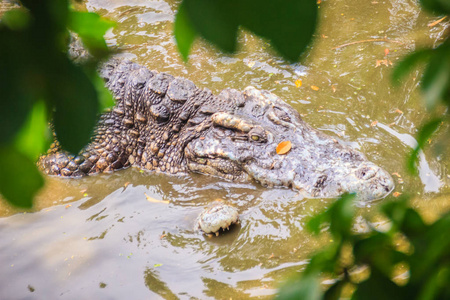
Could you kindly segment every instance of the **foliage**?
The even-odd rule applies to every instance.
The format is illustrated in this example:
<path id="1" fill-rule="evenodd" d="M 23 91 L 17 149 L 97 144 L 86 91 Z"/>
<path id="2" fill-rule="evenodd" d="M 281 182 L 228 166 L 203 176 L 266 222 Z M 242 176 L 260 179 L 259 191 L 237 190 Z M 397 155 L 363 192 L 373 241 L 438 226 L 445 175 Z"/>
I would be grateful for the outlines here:
<path id="1" fill-rule="evenodd" d="M 368 233 L 354 233 L 352 227 L 354 215 L 352 201 L 353 195 L 345 195 L 338 200 L 327 210 L 308 221 L 308 229 L 317 235 L 326 223 L 334 242 L 324 250 L 314 255 L 302 274 L 288 282 L 279 292 L 278 299 L 339 299 L 351 295 L 351 299 L 450 299 L 450 241 L 447 236 L 450 229 L 450 211 L 431 225 L 425 224 L 418 212 L 408 205 L 408 197 L 404 197 L 398 201 L 385 204 L 381 209 L 390 222 L 390 229 L 384 232 L 371 227 Z M 416 172 L 417 156 L 428 140 L 443 122 L 448 122 L 448 110 L 450 106 L 450 41 L 447 37 L 443 43 L 434 49 L 419 49 L 405 57 L 396 67 L 393 73 L 393 80 L 396 84 L 420 62 L 426 65 L 422 79 L 421 86 L 424 100 L 428 109 L 434 111 L 439 104 L 447 106 L 445 115 L 431 118 L 419 130 L 416 147 L 408 159 L 408 170 Z M 425 9 L 439 14 L 450 15 L 450 2 L 446 0 L 420 0 Z M 334 278 L 334 283 L 323 290 L 320 286 L 320 278 L 325 276 Z M 369 275 L 358 277 L 355 273 L 364 268 Z M 401 269 L 404 274 L 395 274 Z"/>
<path id="2" fill-rule="evenodd" d="M 174 32 L 178 47 L 184 59 L 187 60 L 190 48 L 196 37 L 201 36 L 225 52 L 235 52 L 239 27 L 243 27 L 268 40 L 277 51 L 286 59 L 293 62 L 298 60 L 300 55 L 310 42 L 315 29 L 317 17 L 317 5 L 315 0 L 217 0 L 213 1 L 207 0 L 183 0 L 176 15 Z"/>
<path id="3" fill-rule="evenodd" d="M 352 226 L 354 214 L 352 200 L 354 195 L 345 195 L 339 199 L 326 211 L 312 218 L 308 223 L 308 228 L 317 235 L 327 223 L 334 242 L 329 247 L 314 255 L 301 276 L 295 280 L 288 283 L 279 292 L 278 299 L 338 299 L 349 294 L 353 290 L 352 299 L 450 299 L 450 241 L 447 236 L 450 225 L 450 212 L 430 225 L 425 224 L 419 214 L 413 209 L 409 207 L 407 197 L 385 204 L 382 209 L 390 222 L 390 229 L 384 232 L 372 228 L 366 233 L 353 233 Z M 320 277 L 326 275 L 336 279 L 332 285 L 326 287 L 325 292 L 320 289 Z M 367 268 L 370 275 L 361 280 L 355 273 L 363 268 Z M 396 274 L 408 277 L 406 284 L 399 278 L 393 279 L 395 271 L 401 269 L 403 274 Z M 351 251 L 346 251 L 350 247 Z"/>
<path id="4" fill-rule="evenodd" d="M 421 88 L 424 101 L 428 110 L 433 111 L 440 104 L 450 107 L 450 40 L 447 36 L 444 42 L 436 48 L 427 48 L 414 51 L 403 59 L 396 67 L 393 73 L 393 81 L 398 84 L 404 76 L 410 72 L 417 64 L 421 63 L 425 65 L 425 69 L 421 83 Z M 419 129 L 417 146 L 412 152 L 408 160 L 408 169 L 412 172 L 417 172 L 416 168 L 416 164 L 419 152 L 426 144 L 428 140 L 438 129 L 442 122 L 449 121 L 447 112 L 443 117 L 433 117 L 429 120 Z M 421 0 L 423 7 L 431 11 L 441 15 L 450 15 L 450 2 L 447 0 Z"/>
<path id="5" fill-rule="evenodd" d="M 114 24 L 91 13 L 70 11 L 68 0 L 48 0 L 44 1 L 22 0 L 19 8 L 5 12 L 0 23 L 0 95 L 2 95 L 0 102 L 0 193 L 13 204 L 23 207 L 31 207 L 33 195 L 43 184 L 43 180 L 34 163 L 38 156 L 47 149 L 52 137 L 47 125 L 49 120 L 53 119 L 54 130 L 63 148 L 75 154 L 88 142 L 97 119 L 97 114 L 102 104 L 100 100 L 112 102 L 111 96 L 105 100 L 102 84 L 98 84 L 101 80 L 96 80 L 95 63 L 76 65 L 67 56 L 67 45 L 69 35 L 68 28 L 77 33 L 94 56 L 98 59 L 106 57 L 109 53 L 102 35 Z M 103 96 L 99 99 L 99 90 Z"/>

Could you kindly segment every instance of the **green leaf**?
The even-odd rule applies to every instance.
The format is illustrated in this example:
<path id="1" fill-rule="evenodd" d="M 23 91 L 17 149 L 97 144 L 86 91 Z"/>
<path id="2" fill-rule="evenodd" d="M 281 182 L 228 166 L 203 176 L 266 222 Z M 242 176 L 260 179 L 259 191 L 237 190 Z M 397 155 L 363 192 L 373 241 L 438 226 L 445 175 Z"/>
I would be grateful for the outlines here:
<path id="1" fill-rule="evenodd" d="M 292 62 L 297 61 L 301 53 L 304 52 L 313 35 L 316 26 L 317 16 L 317 1 L 309 0 L 300 1 L 296 0 L 217 0 L 213 1 L 207 0 L 183 0 L 179 12 L 182 21 L 188 24 L 188 30 L 193 29 L 201 36 L 221 49 L 226 52 L 234 52 L 236 48 L 236 42 L 239 25 L 246 28 L 263 38 L 268 39 L 273 46 L 283 57 Z M 192 42 L 194 34 L 190 32 L 186 43 L 180 43 L 187 49 Z M 188 51 L 183 50 L 181 55 L 185 56 Z"/>
<path id="2" fill-rule="evenodd" d="M 439 15 L 450 15 L 450 1 L 446 0 L 420 0 L 421 3 L 424 8 Z"/>
<path id="3" fill-rule="evenodd" d="M 32 107 L 34 99 L 34 82 L 38 81 L 38 77 L 35 73 L 35 65 L 30 61 L 29 56 L 25 48 L 30 46 L 27 34 L 20 32 L 14 32 L 7 30 L 0 30 L 0 126 L 0 145 L 11 142 L 24 123 Z"/>
<path id="4" fill-rule="evenodd" d="M 410 239 L 414 248 L 414 252 L 411 258 L 410 266 L 411 272 L 410 279 L 412 284 L 418 284 L 425 278 L 430 277 L 433 272 L 436 272 L 436 266 L 444 266 L 444 264 L 448 264 L 450 257 L 450 239 L 448 239 L 448 234 L 450 227 L 450 213 L 448 213 L 440 219 L 428 227 L 425 232 Z"/>
<path id="5" fill-rule="evenodd" d="M 408 170 L 413 174 L 417 173 L 416 163 L 417 164 L 419 152 L 423 148 L 427 141 L 438 128 L 443 121 L 443 118 L 434 118 L 421 127 L 419 131 L 417 139 L 418 145 L 413 150 L 408 158 L 407 164 Z"/>
<path id="6" fill-rule="evenodd" d="M 369 300 L 392 299 L 406 299 L 401 297 L 402 293 L 402 289 L 390 280 L 390 278 L 384 275 L 375 269 L 372 268 L 370 277 L 365 281 L 357 285 L 357 289 L 352 296 L 351 300 Z"/>
<path id="7" fill-rule="evenodd" d="M 392 227 L 390 232 L 396 233 L 403 225 L 406 213 L 409 208 L 409 196 L 403 195 L 394 201 L 390 201 L 383 205 L 381 210 L 389 219 L 392 223 Z"/>
<path id="8" fill-rule="evenodd" d="M 43 186 L 44 181 L 34 162 L 24 155 L 12 147 L 0 147 L 0 192 L 7 201 L 16 206 L 27 208 L 32 208 L 32 200 L 37 191 Z"/>
<path id="9" fill-rule="evenodd" d="M 31 21 L 31 17 L 30 15 L 26 10 L 22 9 L 13 9 L 4 13 L 1 19 L 0 27 L 3 24 L 10 28 L 10 29 L 15 31 L 22 30 L 26 29 L 29 25 Z"/>
<path id="10" fill-rule="evenodd" d="M 88 75 L 96 90 L 98 97 L 101 111 L 112 107 L 115 105 L 115 101 L 113 96 L 110 90 L 106 88 L 104 80 L 100 77 L 96 71 L 97 70 L 93 70 L 93 72 L 89 72 Z"/>
<path id="11" fill-rule="evenodd" d="M 346 281 L 342 280 L 337 280 L 334 284 L 327 289 L 324 295 L 323 299 L 326 300 L 337 300 L 341 299 L 341 297 L 342 291 L 346 283 Z"/>
<path id="12" fill-rule="evenodd" d="M 395 244 L 390 236 L 384 233 L 375 233 L 368 237 L 361 239 L 354 244 L 353 251 L 355 259 L 355 264 L 359 265 L 366 264 L 376 268 L 379 272 L 381 272 L 386 276 L 391 276 L 393 268 L 395 265 L 407 259 L 406 255 L 403 253 L 395 250 Z"/>
<path id="13" fill-rule="evenodd" d="M 438 103 L 443 101 L 445 94 L 449 87 L 450 81 L 450 57 L 446 57 L 449 55 L 444 51 L 437 51 L 435 50 L 431 59 L 424 73 L 422 80 L 422 90 L 424 99 L 427 109 L 431 110 L 435 108 Z"/>
<path id="14" fill-rule="evenodd" d="M 55 111 L 53 117 L 55 132 L 62 148 L 74 154 L 78 153 L 90 140 L 93 132 L 93 129 L 97 122 L 97 114 L 99 110 L 99 102 L 96 90 L 89 78 L 80 66 L 75 65 L 68 60 L 63 60 L 58 66 L 60 70 L 59 76 L 53 78 L 53 82 L 51 98 L 55 106 Z"/>
<path id="15" fill-rule="evenodd" d="M 183 0 L 184 9 L 193 28 L 204 38 L 220 48 L 222 51 L 230 53 L 236 50 L 237 31 L 239 23 L 234 12 L 239 9 L 238 2 L 240 1 L 232 0 L 216 0 L 212 1 L 208 0 Z"/>
<path id="16" fill-rule="evenodd" d="M 308 0 L 299 1 L 295 0 L 245 0 L 239 1 L 237 12 L 239 23 L 253 32 L 258 35 L 269 40 L 271 44 L 283 57 L 292 62 L 298 61 L 300 56 L 311 41 L 317 22 L 317 6 L 316 1 Z"/>
<path id="17" fill-rule="evenodd" d="M 109 50 L 103 37 L 107 30 L 115 26 L 115 23 L 111 21 L 100 17 L 97 13 L 88 12 L 70 11 L 69 18 L 68 28 L 78 34 L 82 40 L 84 45 L 87 47 L 90 53 L 99 58 L 103 58 L 109 54 Z"/>
<path id="18" fill-rule="evenodd" d="M 316 215 L 309 220 L 306 225 L 308 230 L 316 235 L 318 235 L 321 231 L 322 226 L 326 223 L 330 221 L 329 213 L 328 210 L 326 210 Z"/>
<path id="19" fill-rule="evenodd" d="M 26 121 L 21 129 L 17 134 L 15 141 L 15 147 L 18 149 L 30 159 L 34 161 L 43 153 L 47 150 L 51 142 L 51 133 L 48 126 L 46 106 L 44 102 L 40 101 L 34 105 Z"/>
<path id="20" fill-rule="evenodd" d="M 402 79 L 415 68 L 418 63 L 428 61 L 432 55 L 433 50 L 429 49 L 420 49 L 422 50 L 417 50 L 402 58 L 400 62 L 396 64 L 394 69 L 392 73 L 392 80 L 394 84 L 400 84 Z"/>
<path id="21" fill-rule="evenodd" d="M 310 219 L 307 224 L 307 228 L 312 232 L 316 234 L 320 232 L 321 227 L 326 223 L 330 223 L 330 231 L 335 238 L 340 238 L 343 236 L 349 236 L 351 233 L 351 229 L 353 222 L 354 211 L 353 200 L 356 195 L 354 194 L 345 194 L 337 200 L 327 209 L 321 213 Z"/>
<path id="22" fill-rule="evenodd" d="M 445 299 L 449 298 L 439 297 L 440 290 L 444 287 L 447 287 L 449 282 L 450 276 L 447 275 L 446 281 L 442 282 L 439 277 L 443 275 L 439 273 L 449 273 L 449 269 L 444 267 L 436 268 L 433 273 L 425 278 L 417 298 L 419 300 L 424 300 Z"/>
<path id="23" fill-rule="evenodd" d="M 197 35 L 195 29 L 194 31 L 193 26 L 189 19 L 189 17 L 186 11 L 184 2 L 182 2 L 179 7 L 176 16 L 175 15 L 174 33 L 178 48 L 181 54 L 184 61 L 187 62 L 190 49 Z"/>
<path id="24" fill-rule="evenodd" d="M 344 243 L 343 241 L 335 241 L 329 245 L 329 246 L 313 255 L 309 263 L 304 271 L 304 275 L 308 274 L 320 272 L 327 272 L 332 273 L 336 271 L 336 269 L 340 269 L 339 262 L 339 257 L 343 247 Z"/>
<path id="25" fill-rule="evenodd" d="M 296 300 L 300 299 L 317 300 L 321 299 L 321 294 L 322 294 L 319 283 L 319 273 L 313 273 L 303 276 L 298 280 L 292 281 L 287 283 L 280 289 L 276 299 L 285 300 Z"/>
<path id="26" fill-rule="evenodd" d="M 409 238 L 411 238 L 415 236 L 420 236 L 424 234 L 427 229 L 427 227 L 418 212 L 411 208 L 407 208 L 405 211 L 403 223 L 402 223 L 400 228 L 399 229 Z"/>
<path id="27" fill-rule="evenodd" d="M 336 237 L 347 237 L 351 236 L 352 232 L 351 231 L 352 227 L 355 208 L 353 204 L 353 200 L 357 194 L 346 194 L 340 197 L 333 205 L 330 210 L 331 214 L 330 232 Z"/>

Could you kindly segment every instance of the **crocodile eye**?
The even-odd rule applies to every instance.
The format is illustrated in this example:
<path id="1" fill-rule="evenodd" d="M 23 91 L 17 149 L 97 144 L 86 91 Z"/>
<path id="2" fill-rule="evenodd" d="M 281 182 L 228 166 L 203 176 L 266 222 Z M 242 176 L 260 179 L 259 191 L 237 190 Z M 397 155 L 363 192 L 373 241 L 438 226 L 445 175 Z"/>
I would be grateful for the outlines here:
<path id="1" fill-rule="evenodd" d="M 263 143 L 267 141 L 267 136 L 265 131 L 262 127 L 258 126 L 253 127 L 248 134 L 250 140 L 261 143 Z"/>
<path id="2" fill-rule="evenodd" d="M 204 158 L 198 158 L 197 162 L 200 164 L 201 164 L 205 165 L 207 162 L 208 161 Z"/>

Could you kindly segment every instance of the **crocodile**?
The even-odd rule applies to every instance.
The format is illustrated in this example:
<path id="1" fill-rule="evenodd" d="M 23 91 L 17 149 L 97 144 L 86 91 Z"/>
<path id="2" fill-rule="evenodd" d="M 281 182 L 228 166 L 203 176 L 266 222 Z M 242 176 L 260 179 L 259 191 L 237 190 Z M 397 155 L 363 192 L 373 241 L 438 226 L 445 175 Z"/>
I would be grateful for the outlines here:
<path id="1" fill-rule="evenodd" d="M 101 115 L 90 143 L 77 155 L 72 155 L 60 149 L 59 143 L 55 141 L 49 151 L 37 163 L 46 174 L 68 177 L 76 177 L 114 171 L 132 166 L 145 170 L 175 174 L 194 172 L 212 175 L 236 182 L 246 182 L 255 181 L 266 187 L 286 187 L 298 190 L 301 195 L 310 198 L 332 198 L 348 192 L 356 192 L 360 199 L 371 200 L 382 198 L 391 192 L 394 186 L 393 179 L 387 171 L 371 162 L 360 152 L 351 148 L 338 139 L 327 135 L 307 124 L 296 110 L 271 92 L 248 87 L 242 91 L 227 88 L 217 95 L 206 89 L 200 89 L 190 80 L 150 70 L 129 60 L 113 58 L 101 65 L 99 73 L 116 99 L 115 107 Z M 290 143 L 286 153 L 277 152 L 277 147 L 282 142 Z"/>

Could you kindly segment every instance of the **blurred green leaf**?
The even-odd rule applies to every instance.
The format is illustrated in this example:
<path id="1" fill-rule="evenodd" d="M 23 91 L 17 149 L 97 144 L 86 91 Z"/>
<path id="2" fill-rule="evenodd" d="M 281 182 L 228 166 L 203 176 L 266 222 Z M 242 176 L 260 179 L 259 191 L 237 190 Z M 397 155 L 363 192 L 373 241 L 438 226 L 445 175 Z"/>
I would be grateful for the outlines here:
<path id="1" fill-rule="evenodd" d="M 351 300 L 369 300 L 392 299 L 402 299 L 402 289 L 390 280 L 390 278 L 384 275 L 372 267 L 370 276 L 367 280 L 357 285 L 356 291 L 353 294 Z"/>
<path id="2" fill-rule="evenodd" d="M 107 46 L 103 36 L 105 35 L 106 31 L 115 26 L 115 22 L 102 18 L 96 13 L 88 12 L 70 11 L 69 18 L 68 28 L 78 34 L 82 40 L 84 45 L 88 48 L 89 52 L 96 57 L 100 58 L 104 58 L 109 54 L 109 50 Z"/>
<path id="3" fill-rule="evenodd" d="M 104 110 L 112 107 L 115 105 L 115 101 L 113 96 L 111 92 L 106 87 L 104 81 L 98 74 L 95 70 L 93 72 L 89 72 L 88 75 L 93 84 L 98 96 L 100 108 L 100 111 L 104 111 Z"/>
<path id="4" fill-rule="evenodd" d="M 450 213 L 447 214 L 431 225 L 421 235 L 417 235 L 410 240 L 414 247 L 414 253 L 411 259 L 410 267 L 411 269 L 411 282 L 419 283 L 424 278 L 431 276 L 432 273 L 436 272 L 438 266 L 443 266 L 447 263 L 447 267 L 450 267 L 450 239 L 447 237 L 450 229 Z"/>
<path id="5" fill-rule="evenodd" d="M 11 142 L 14 137 L 23 125 L 33 105 L 35 85 L 39 83 L 39 76 L 35 71 L 35 64 L 30 58 L 27 52 L 27 47 L 30 47 L 28 34 L 23 32 L 13 32 L 6 28 L 0 28 L 0 104 L 0 145 Z"/>
<path id="6" fill-rule="evenodd" d="M 348 236 L 350 233 L 353 221 L 354 211 L 353 200 L 356 195 L 354 194 L 344 194 L 339 199 L 332 203 L 330 207 L 324 211 L 310 219 L 307 223 L 307 228 L 312 232 L 316 234 L 320 232 L 321 227 L 326 223 L 330 223 L 330 231 L 334 237 L 339 238 L 343 236 Z"/>
<path id="7" fill-rule="evenodd" d="M 220 48 L 222 51 L 230 53 L 236 51 L 237 28 L 238 30 L 239 20 L 234 12 L 240 9 L 238 1 L 234 0 L 217 0 L 213 1 L 207 0 L 185 0 L 181 3 L 184 5 L 184 11 L 186 18 L 195 30 L 204 38 Z"/>
<path id="8" fill-rule="evenodd" d="M 393 267 L 397 264 L 408 259 L 405 254 L 395 250 L 395 243 L 389 235 L 383 233 L 377 232 L 366 238 L 361 239 L 354 244 L 353 250 L 355 261 L 358 265 L 367 264 L 371 266 L 388 277 L 392 275 Z"/>
<path id="9" fill-rule="evenodd" d="M 421 127 L 418 134 L 417 139 L 418 145 L 413 150 L 408 158 L 407 165 L 408 170 L 415 175 L 417 173 L 417 169 L 416 165 L 418 160 L 419 153 L 426 143 L 427 141 L 432 135 L 439 127 L 443 120 L 443 118 L 434 118 Z"/>
<path id="10" fill-rule="evenodd" d="M 321 231 L 321 229 L 325 223 L 329 222 L 330 220 L 329 214 L 330 214 L 328 210 L 327 210 L 317 214 L 308 221 L 306 225 L 308 230 L 316 235 L 318 235 Z"/>
<path id="11" fill-rule="evenodd" d="M 428 10 L 435 13 L 440 15 L 444 14 L 449 15 L 450 13 L 450 1 L 446 0 L 420 0 L 422 6 Z"/>
<path id="12" fill-rule="evenodd" d="M 43 0 L 39 1 L 33 0 L 20 0 L 21 4 L 28 9 L 34 22 L 32 28 L 37 38 L 41 39 L 41 45 L 44 48 L 51 49 L 55 47 L 54 49 L 63 50 L 57 46 L 63 46 L 62 40 L 58 41 L 61 37 L 60 35 L 66 33 L 66 28 L 68 15 L 68 11 L 69 0 Z M 61 42 L 61 45 L 51 44 L 54 42 Z"/>
<path id="13" fill-rule="evenodd" d="M 78 153 L 89 141 L 93 133 L 93 129 L 97 122 L 97 115 L 99 108 L 99 102 L 96 90 L 89 78 L 80 66 L 75 65 L 66 58 L 59 63 L 59 68 L 60 72 L 53 79 L 54 84 L 52 88 L 51 98 L 55 106 L 55 111 L 53 117 L 55 132 L 62 148 L 74 154 Z"/>
<path id="14" fill-rule="evenodd" d="M 433 50 L 429 49 L 420 49 L 422 50 L 417 50 L 402 58 L 400 62 L 396 64 L 394 69 L 392 73 L 392 80 L 394 84 L 400 84 L 402 79 L 414 69 L 418 63 L 425 62 L 429 60 L 432 55 Z"/>
<path id="15" fill-rule="evenodd" d="M 307 274 L 321 272 L 327 272 L 332 273 L 339 269 L 343 269 L 339 265 L 339 258 L 344 243 L 341 241 L 333 243 L 321 251 L 315 253 L 312 257 L 304 272 L 305 276 Z"/>
<path id="16" fill-rule="evenodd" d="M 439 299 L 438 293 L 439 293 L 442 286 L 441 286 L 439 278 L 439 272 L 441 268 L 437 267 L 439 268 L 436 268 L 434 273 L 428 276 L 421 282 L 422 287 L 420 289 L 417 299 L 422 300 L 428 300 Z M 444 285 L 448 285 L 448 280 Z M 441 298 L 444 299 L 449 299 L 447 298 Z"/>
<path id="17" fill-rule="evenodd" d="M 14 205 L 25 208 L 32 208 L 32 200 L 37 191 L 43 186 L 44 181 L 40 173 L 37 169 L 35 163 L 26 156 L 20 153 L 15 149 L 11 147 L 0 147 L 0 192 L 4 197 L 8 201 Z"/>
<path id="18" fill-rule="evenodd" d="M 400 230 L 409 238 L 416 236 L 418 236 L 423 235 L 426 230 L 427 230 L 427 226 L 426 226 L 418 212 L 413 209 L 409 208 L 407 208 L 405 212 L 403 224 L 401 225 Z"/>
<path id="19" fill-rule="evenodd" d="M 316 1 L 310 0 L 299 1 L 295 0 L 218 0 L 214 1 L 204 0 L 183 0 L 180 6 L 179 14 L 180 24 L 186 25 L 189 30 L 193 29 L 201 36 L 217 46 L 224 52 L 234 52 L 236 48 L 236 42 L 239 26 L 243 26 L 258 35 L 269 40 L 272 45 L 283 57 L 292 62 L 297 61 L 310 42 L 315 29 L 317 18 L 317 6 Z M 188 54 L 187 50 L 196 36 L 190 31 L 185 41 L 177 39 L 180 51 L 184 57 Z M 181 38 L 181 33 L 176 35 Z"/>
<path id="20" fill-rule="evenodd" d="M 300 299 L 317 300 L 321 299 L 321 294 L 322 294 L 319 283 L 319 273 L 313 273 L 303 276 L 298 280 L 289 282 L 284 285 L 275 299 L 288 300 L 296 300 Z"/>
<path id="21" fill-rule="evenodd" d="M 337 280 L 334 284 L 329 287 L 324 294 L 323 299 L 326 300 L 337 300 L 341 299 L 341 297 L 342 291 L 346 283 L 346 281 L 342 280 Z"/>
<path id="22" fill-rule="evenodd" d="M 269 40 L 272 46 L 285 58 L 292 62 L 298 61 L 301 54 L 303 53 L 310 42 L 314 33 L 317 21 L 318 8 L 315 0 L 304 0 L 300 1 L 296 0 L 247 0 L 243 1 L 239 1 L 239 6 L 236 12 L 241 25 L 247 28 L 256 34 Z"/>
<path id="23" fill-rule="evenodd" d="M 407 195 L 403 195 L 399 198 L 395 200 L 397 201 L 391 201 L 386 203 L 382 206 L 381 211 L 389 218 L 393 225 L 393 230 L 397 231 L 403 222 L 406 210 L 409 206 L 409 200 L 408 202 L 409 197 Z"/>
<path id="24" fill-rule="evenodd" d="M 356 195 L 357 194 L 345 194 L 338 199 L 332 206 L 330 210 L 331 215 L 330 226 L 330 232 L 336 237 L 342 236 L 343 237 L 349 237 L 352 233 L 351 231 L 352 227 L 355 208 L 353 204 L 353 201 Z"/>
<path id="25" fill-rule="evenodd" d="M 48 125 L 46 106 L 44 102 L 40 101 L 34 105 L 26 121 L 21 129 L 18 133 L 15 139 L 15 146 L 32 161 L 36 160 L 39 156 L 47 150 L 52 140 L 50 131 Z"/>
<path id="26" fill-rule="evenodd" d="M 450 56 L 443 51 L 439 51 L 435 50 L 432 57 L 429 62 L 423 76 L 421 86 L 426 107 L 430 110 L 434 109 L 439 102 L 444 102 L 444 97 L 447 91 L 450 84 Z"/>
<path id="27" fill-rule="evenodd" d="M 12 30 L 17 31 L 26 29 L 30 24 L 31 20 L 31 17 L 29 13 L 25 10 L 21 8 L 18 9 L 13 9 L 5 12 L 2 17 L 1 20 L 0 27 L 2 23 L 3 24 L 10 28 Z"/>
<path id="28" fill-rule="evenodd" d="M 179 7 L 176 16 L 175 15 L 174 33 L 178 48 L 181 54 L 184 61 L 187 62 L 190 49 L 197 35 L 195 29 L 194 31 L 193 26 L 189 19 L 189 17 L 186 11 L 184 2 L 182 2 Z"/>

